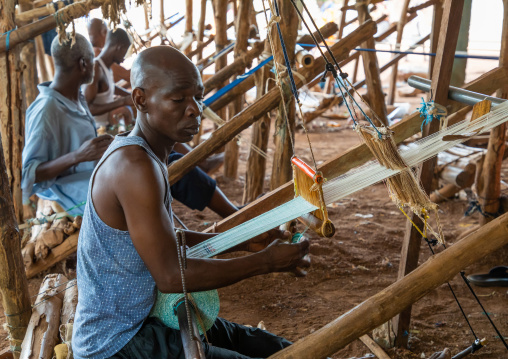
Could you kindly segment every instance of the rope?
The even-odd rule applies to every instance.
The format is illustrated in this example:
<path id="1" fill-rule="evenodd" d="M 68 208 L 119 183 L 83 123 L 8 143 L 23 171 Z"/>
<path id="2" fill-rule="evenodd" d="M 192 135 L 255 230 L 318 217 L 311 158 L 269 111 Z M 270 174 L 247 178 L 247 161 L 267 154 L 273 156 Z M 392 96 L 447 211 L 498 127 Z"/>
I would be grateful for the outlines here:
<path id="1" fill-rule="evenodd" d="M 179 229 L 176 230 L 177 240 L 177 251 L 181 277 L 182 283 L 182 288 L 184 299 L 185 308 L 187 317 L 189 330 L 192 331 L 193 325 L 192 327 L 191 314 L 189 304 L 189 300 L 187 291 L 186 287 L 186 283 L 184 270 L 185 270 L 187 266 L 186 259 L 186 243 L 185 232 Z M 191 340 L 195 340 L 193 336 L 191 336 Z M 176 306 L 175 311 L 177 310 L 178 306 Z"/>
<path id="2" fill-rule="evenodd" d="M 483 311 L 487 317 L 490 323 L 500 338 L 506 349 L 508 350 L 508 345 L 504 339 L 503 334 L 502 336 L 500 332 L 490 317 L 489 313 L 486 311 L 481 302 L 477 296 L 475 292 L 471 286 L 469 281 L 465 275 L 466 274 L 462 271 L 461 270 L 461 275 L 464 281 L 473 295 Z"/>

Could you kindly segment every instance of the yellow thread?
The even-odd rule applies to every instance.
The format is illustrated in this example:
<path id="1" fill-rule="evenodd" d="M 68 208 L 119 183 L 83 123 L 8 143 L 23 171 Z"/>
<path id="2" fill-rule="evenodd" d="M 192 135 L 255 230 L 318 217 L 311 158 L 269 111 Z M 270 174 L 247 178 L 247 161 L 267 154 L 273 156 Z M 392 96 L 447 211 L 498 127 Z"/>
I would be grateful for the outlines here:
<path id="1" fill-rule="evenodd" d="M 422 237 L 427 238 L 426 236 L 413 221 L 406 213 L 403 209 L 402 207 L 398 207 L 399 209 L 406 217 L 412 224 L 415 228 L 422 236 Z"/>

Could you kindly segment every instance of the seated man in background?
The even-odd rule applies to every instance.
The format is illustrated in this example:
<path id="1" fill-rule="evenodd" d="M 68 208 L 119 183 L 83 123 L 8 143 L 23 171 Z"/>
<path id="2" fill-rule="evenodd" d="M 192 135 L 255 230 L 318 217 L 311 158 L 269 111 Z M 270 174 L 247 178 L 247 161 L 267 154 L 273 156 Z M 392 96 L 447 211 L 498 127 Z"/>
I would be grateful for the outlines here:
<path id="1" fill-rule="evenodd" d="M 94 116 L 98 127 L 104 127 L 108 128 L 111 125 L 117 125 L 119 116 L 124 118 L 126 128 L 131 125 L 133 117 L 131 106 L 132 106 L 132 100 L 129 92 L 122 88 L 116 86 L 111 68 L 113 64 L 119 64 L 123 62 L 125 56 L 131 45 L 131 40 L 128 34 L 122 29 L 119 28 L 114 31 L 108 31 L 107 33 L 105 45 L 100 54 L 95 59 L 95 73 L 92 83 L 84 85 L 84 93 L 91 112 Z"/>
<path id="2" fill-rule="evenodd" d="M 92 18 L 88 23 L 87 28 L 90 41 L 93 47 L 94 53 L 96 58 L 100 54 L 105 45 L 106 41 L 107 34 L 109 30 L 105 22 L 101 19 L 96 18 Z M 113 71 L 114 81 L 117 82 L 123 80 L 130 84 L 130 71 L 119 64 L 113 63 L 111 66 L 111 70 Z"/>
<path id="3" fill-rule="evenodd" d="M 97 136 L 94 119 L 80 90 L 81 86 L 92 81 L 94 71 L 92 46 L 82 35 L 76 34 L 76 44 L 71 47 L 69 41 L 60 45 L 56 37 L 51 47 L 56 69 L 54 81 L 38 85 L 40 94 L 27 110 L 26 115 L 25 146 L 23 151 L 22 184 L 24 203 L 34 194 L 41 198 L 55 201 L 65 210 L 86 202 L 89 180 L 98 159 L 100 158 L 113 139 L 110 135 Z M 221 216 L 226 217 L 238 210 L 216 185 L 215 181 L 196 167 L 171 187 L 173 196 L 190 208 L 202 210 L 207 206 Z M 82 208 L 73 208 L 70 214 L 82 214 Z"/>

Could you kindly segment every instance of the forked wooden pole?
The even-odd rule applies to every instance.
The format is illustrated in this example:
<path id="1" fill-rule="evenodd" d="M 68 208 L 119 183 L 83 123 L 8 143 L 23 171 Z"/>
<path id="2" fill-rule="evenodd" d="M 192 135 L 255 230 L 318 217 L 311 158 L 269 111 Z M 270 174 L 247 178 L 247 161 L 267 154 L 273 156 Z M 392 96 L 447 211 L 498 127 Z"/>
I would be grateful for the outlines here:
<path id="1" fill-rule="evenodd" d="M 317 359 L 324 358 L 331 355 L 388 320 L 405 308 L 411 305 L 442 284 L 452 280 L 455 275 L 468 266 L 502 247 L 508 243 L 508 214 L 505 214 L 442 252 L 429 258 L 425 263 L 403 278 L 365 301 L 320 329 L 270 357 L 270 359 L 303 359 L 310 358 Z"/>
<path id="2" fill-rule="evenodd" d="M 436 103 L 446 106 L 448 102 L 448 90 L 450 83 L 455 51 L 458 37 L 464 0 L 445 0 L 443 15 L 432 78 L 431 91 L 434 97 L 433 99 Z M 406 228 L 406 232 L 403 243 L 398 276 L 399 280 L 412 271 L 418 266 L 419 252 L 421 244 L 421 235 L 411 223 L 407 221 Z M 395 345 L 401 347 L 407 347 L 409 335 L 408 336 L 411 314 L 411 307 L 407 307 L 394 321 L 394 328 L 396 336 L 396 340 Z M 421 165 L 419 178 L 423 189 L 428 195 L 431 192 L 436 162 L 436 158 L 432 158 Z M 435 120 L 425 127 L 421 137 L 425 137 L 438 131 L 440 127 L 439 120 Z M 416 226 L 423 227 L 423 224 L 419 217 L 413 213 L 410 218 Z"/>

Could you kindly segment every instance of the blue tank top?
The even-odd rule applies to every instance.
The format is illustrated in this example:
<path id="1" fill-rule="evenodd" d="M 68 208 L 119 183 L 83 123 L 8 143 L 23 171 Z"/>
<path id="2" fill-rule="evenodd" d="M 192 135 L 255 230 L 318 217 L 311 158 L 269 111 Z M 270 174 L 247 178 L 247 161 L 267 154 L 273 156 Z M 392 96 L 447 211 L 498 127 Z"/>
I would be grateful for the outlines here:
<path id="1" fill-rule="evenodd" d="M 90 180 L 88 195 L 78 242 L 77 257 L 77 270 L 78 302 L 74 324 L 72 346 L 74 358 L 87 358 L 102 359 L 112 356 L 125 346 L 139 330 L 148 316 L 156 298 L 156 283 L 133 245 L 129 232 L 111 228 L 101 220 L 94 207 L 91 197 L 91 190 L 95 173 L 109 155 L 119 148 L 134 145 L 141 146 L 160 167 L 166 182 L 165 204 L 172 222 L 171 197 L 166 166 L 158 159 L 144 139 L 137 136 L 118 135 L 114 140 L 98 164 Z"/>

